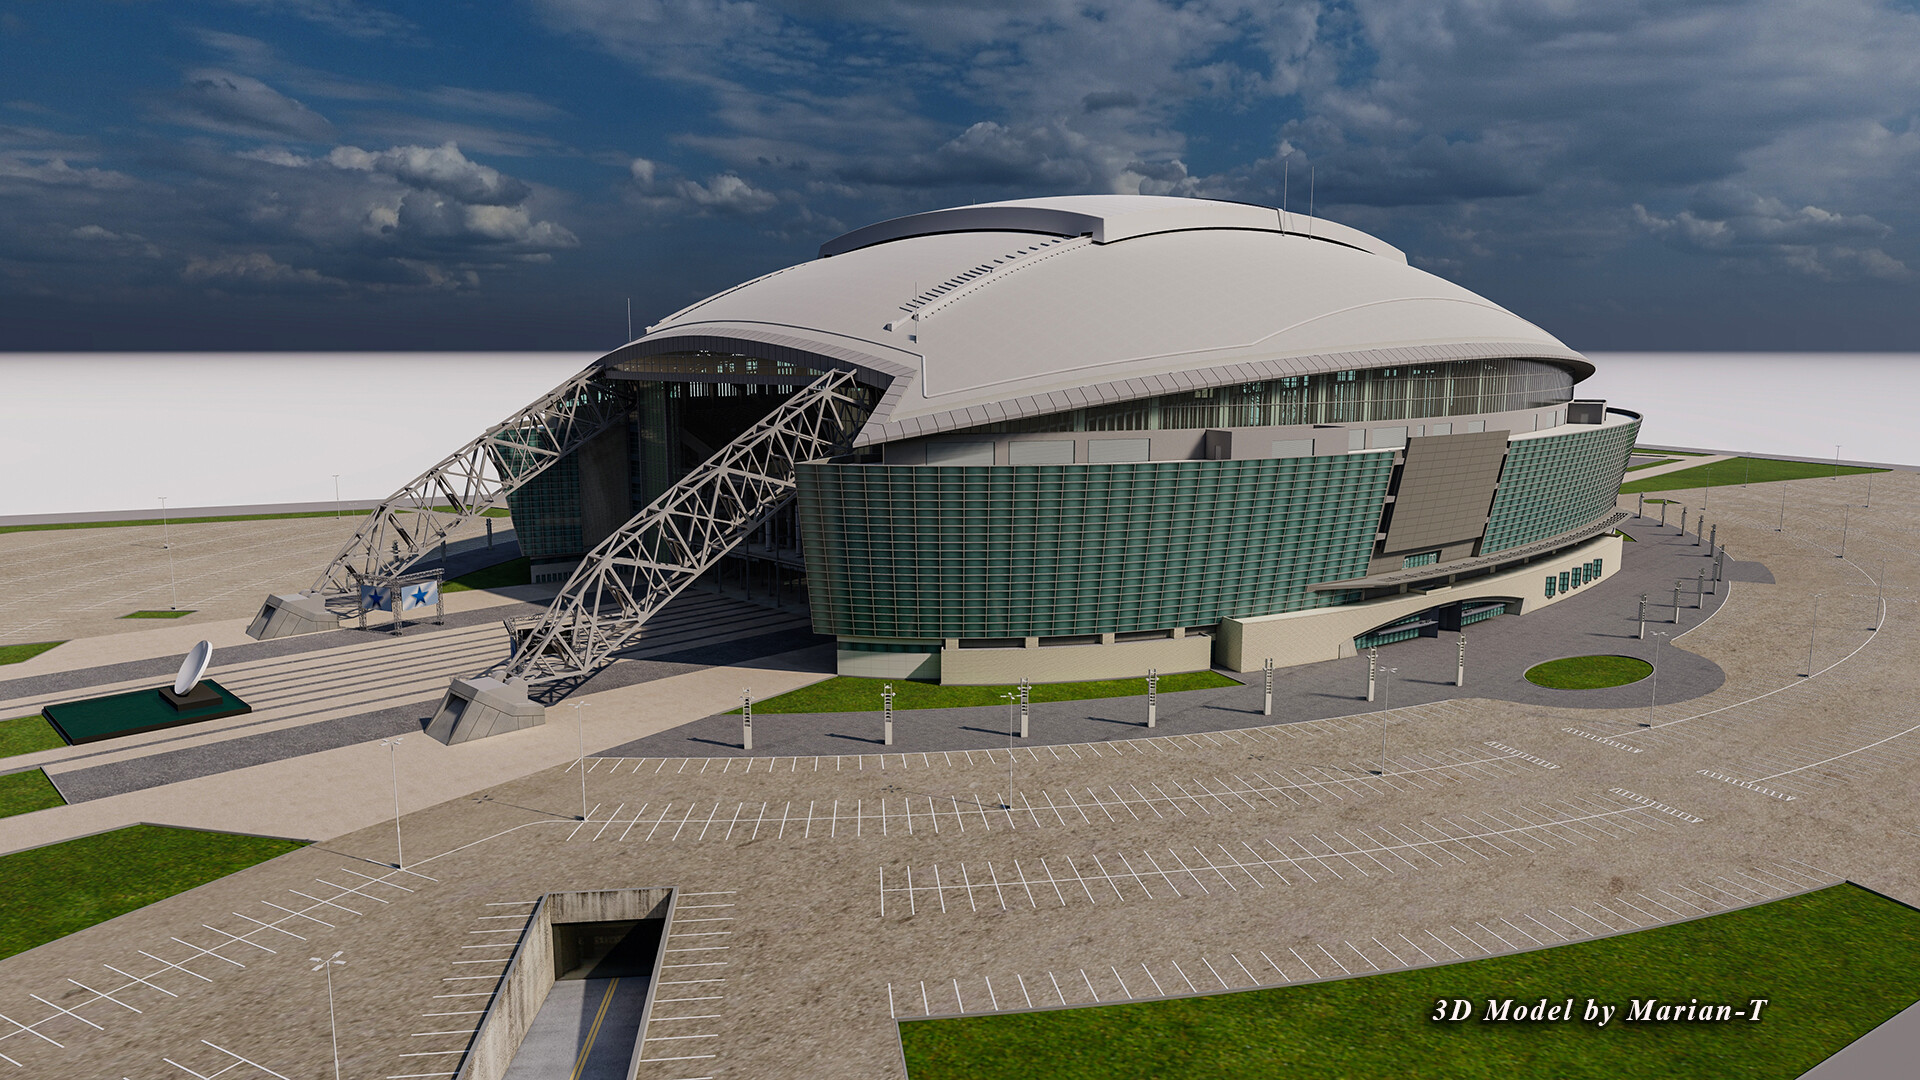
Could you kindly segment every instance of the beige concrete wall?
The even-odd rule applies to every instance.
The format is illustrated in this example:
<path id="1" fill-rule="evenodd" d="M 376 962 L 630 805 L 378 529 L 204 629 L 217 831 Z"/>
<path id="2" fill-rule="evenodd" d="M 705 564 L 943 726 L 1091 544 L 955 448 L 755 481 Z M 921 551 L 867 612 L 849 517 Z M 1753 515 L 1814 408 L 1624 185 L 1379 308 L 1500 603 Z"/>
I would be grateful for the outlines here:
<path id="1" fill-rule="evenodd" d="M 836 650 L 836 671 L 838 675 L 873 678 L 938 680 L 941 676 L 941 654 L 937 652 L 929 653 L 902 652 L 876 652 L 841 648 Z"/>
<path id="2" fill-rule="evenodd" d="M 457 1080 L 499 1080 L 506 1072 L 555 981 L 552 926 L 557 923 L 607 922 L 669 917 L 674 890 L 665 887 L 549 893 L 539 900 L 501 979 L 499 992 L 495 995 L 458 1070 Z M 647 1015 L 654 997 L 649 991 L 638 1038 L 644 1039 Z M 655 983 L 660 962 L 656 957 Z"/>
<path id="3" fill-rule="evenodd" d="M 1521 615 L 1578 594 L 1579 589 L 1557 593 L 1551 600 L 1544 596 L 1544 578 L 1598 558 L 1603 560 L 1601 581 L 1618 573 L 1624 540 L 1610 533 L 1552 557 L 1540 559 L 1510 571 L 1441 588 L 1389 597 L 1352 605 L 1221 621 L 1217 633 L 1214 662 L 1227 670 L 1246 671 L 1259 668 L 1269 656 L 1278 668 L 1354 656 L 1352 638 L 1382 625 L 1436 606 L 1465 601 L 1516 599 Z"/>
<path id="4" fill-rule="evenodd" d="M 940 655 L 941 683 L 948 685 L 994 685 L 1016 683 L 1024 678 L 1036 683 L 1144 677 L 1151 668 L 1165 674 L 1206 670 L 1212 665 L 1213 641 L 1205 635 L 1191 635 L 1183 638 L 1015 649 L 943 649 Z"/>

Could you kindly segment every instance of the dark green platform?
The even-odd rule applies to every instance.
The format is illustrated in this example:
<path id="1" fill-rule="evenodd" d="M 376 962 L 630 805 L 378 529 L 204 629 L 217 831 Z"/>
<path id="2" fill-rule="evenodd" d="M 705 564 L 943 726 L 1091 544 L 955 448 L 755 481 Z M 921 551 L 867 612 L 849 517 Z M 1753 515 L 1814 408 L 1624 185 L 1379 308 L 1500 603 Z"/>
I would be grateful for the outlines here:
<path id="1" fill-rule="evenodd" d="M 250 713 L 252 707 L 210 678 L 197 684 L 218 691 L 220 701 L 197 708 L 177 710 L 163 698 L 159 689 L 142 690 L 44 707 L 42 714 L 69 745 L 88 743 L 138 733 Z"/>

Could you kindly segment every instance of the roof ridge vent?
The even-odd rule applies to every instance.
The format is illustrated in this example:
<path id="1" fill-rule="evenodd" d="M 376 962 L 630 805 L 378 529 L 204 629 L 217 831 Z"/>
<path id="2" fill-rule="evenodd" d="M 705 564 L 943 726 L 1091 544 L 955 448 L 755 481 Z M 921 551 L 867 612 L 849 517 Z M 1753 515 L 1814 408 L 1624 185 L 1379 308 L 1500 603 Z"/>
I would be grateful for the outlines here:
<path id="1" fill-rule="evenodd" d="M 1007 253 L 991 264 L 984 263 L 945 281 L 903 303 L 899 309 L 917 319 L 926 318 L 963 298 L 1004 278 L 1007 274 L 1036 264 L 1052 257 L 1094 243 L 1089 236 L 1049 238 L 1037 241 Z"/>

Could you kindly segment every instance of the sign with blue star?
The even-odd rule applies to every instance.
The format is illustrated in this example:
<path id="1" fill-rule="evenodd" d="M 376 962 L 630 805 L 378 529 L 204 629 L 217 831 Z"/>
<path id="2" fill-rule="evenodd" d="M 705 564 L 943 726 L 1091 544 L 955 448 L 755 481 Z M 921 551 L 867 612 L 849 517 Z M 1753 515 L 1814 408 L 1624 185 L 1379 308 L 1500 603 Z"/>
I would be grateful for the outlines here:
<path id="1" fill-rule="evenodd" d="M 391 611 L 391 588 L 362 584 L 360 588 L 360 606 L 363 611 Z"/>
<path id="2" fill-rule="evenodd" d="M 402 587 L 402 612 L 409 611 L 422 607 L 435 606 L 439 600 L 439 583 L 434 581 L 426 581 Z"/>

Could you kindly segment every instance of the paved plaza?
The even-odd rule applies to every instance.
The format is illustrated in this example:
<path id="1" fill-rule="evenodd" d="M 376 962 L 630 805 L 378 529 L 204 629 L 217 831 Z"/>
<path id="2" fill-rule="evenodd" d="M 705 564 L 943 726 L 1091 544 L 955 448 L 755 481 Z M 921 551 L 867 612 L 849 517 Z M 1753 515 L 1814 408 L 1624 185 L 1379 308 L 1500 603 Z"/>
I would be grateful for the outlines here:
<path id="1" fill-rule="evenodd" d="M 1259 685 L 1171 696 L 1151 734 L 1138 698 L 1035 708 L 1035 737 L 1010 748 L 1002 709 L 901 713 L 899 745 L 877 747 L 874 716 L 757 716 L 757 755 L 741 754 L 731 706 L 747 681 L 769 694 L 823 677 L 832 660 L 787 613 L 696 595 L 628 675 L 588 684 L 579 733 L 565 704 L 545 727 L 450 749 L 411 734 L 400 750 L 405 869 L 397 869 L 386 755 L 371 738 L 404 728 L 448 674 L 498 648 L 494 607 L 470 607 L 471 621 L 399 639 L 359 639 L 235 661 L 284 712 L 254 728 L 47 762 L 84 801 L 0 822 L 7 850 L 128 820 L 178 821 L 269 833 L 273 802 L 297 802 L 315 845 L 0 962 L 0 1054 L 21 1077 L 324 1076 L 332 1069 L 325 986 L 305 958 L 345 952 L 334 981 L 343 1076 L 438 1080 L 456 1072 L 536 900 L 549 891 L 665 886 L 679 889 L 638 1077 L 902 1077 L 895 1019 L 1125 1000 L 1307 982 L 1547 946 L 1722 911 L 1845 880 L 1920 903 L 1920 723 L 1909 706 L 1920 686 L 1920 614 L 1915 607 L 1920 476 L 1876 475 L 1869 509 L 1861 476 L 1666 494 L 1716 523 L 1736 572 L 1661 645 L 1661 683 L 1582 693 L 1534 689 L 1517 675 L 1538 660 L 1581 653 L 1649 654 L 1634 621 L 1639 596 L 1707 561 L 1674 530 L 1631 521 L 1621 574 L 1541 613 L 1470 626 L 1467 686 L 1453 688 L 1451 636 L 1381 648 L 1381 665 L 1402 668 L 1389 701 L 1364 702 L 1364 658 L 1279 673 L 1275 716 L 1259 716 Z M 0 687 L 10 701 L 86 681 L 49 661 Z M 96 664 L 103 683 L 137 682 L 159 655 Z M 249 738 L 359 720 L 391 709 L 388 729 Z M 354 673 L 392 663 L 391 689 L 356 695 Z M 1769 983 L 1775 1009 L 1818 1008 Z M 575 739 L 587 745 L 584 821 Z"/>

